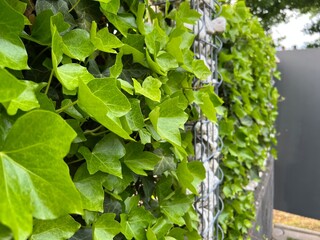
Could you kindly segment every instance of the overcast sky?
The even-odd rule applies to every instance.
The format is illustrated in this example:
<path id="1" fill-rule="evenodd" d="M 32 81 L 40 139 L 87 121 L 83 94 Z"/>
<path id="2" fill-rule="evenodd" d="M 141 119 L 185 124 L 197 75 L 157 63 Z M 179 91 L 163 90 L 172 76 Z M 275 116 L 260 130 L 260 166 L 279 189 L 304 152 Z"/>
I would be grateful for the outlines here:
<path id="1" fill-rule="evenodd" d="M 284 23 L 280 24 L 277 26 L 272 28 L 273 36 L 275 42 L 277 38 L 285 36 L 286 38 L 280 43 L 287 49 L 293 49 L 293 46 L 296 45 L 298 49 L 303 48 L 304 44 L 308 42 L 312 41 L 316 39 L 320 36 L 320 34 L 312 35 L 314 36 L 307 35 L 302 32 L 302 30 L 307 24 L 311 22 L 310 20 L 310 16 L 311 15 L 307 14 L 302 15 L 294 12 L 289 12 L 292 16 L 289 21 L 288 23 Z"/>

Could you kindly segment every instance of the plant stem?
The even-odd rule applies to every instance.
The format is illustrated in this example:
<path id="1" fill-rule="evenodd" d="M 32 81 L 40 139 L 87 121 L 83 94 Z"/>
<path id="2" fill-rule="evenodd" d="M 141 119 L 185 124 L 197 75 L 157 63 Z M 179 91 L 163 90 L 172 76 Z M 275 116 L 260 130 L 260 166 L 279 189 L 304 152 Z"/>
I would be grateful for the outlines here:
<path id="1" fill-rule="evenodd" d="M 56 110 L 56 113 L 60 113 L 72 106 L 73 106 L 78 103 L 78 100 L 75 101 L 65 106 L 61 107 L 61 108 Z"/>
<path id="2" fill-rule="evenodd" d="M 70 13 L 75 7 L 79 4 L 80 0 L 78 0 L 72 7 L 68 12 Z"/>
<path id="3" fill-rule="evenodd" d="M 84 161 L 82 160 L 86 160 L 83 158 L 81 158 L 67 163 L 69 165 L 79 162 Z"/>
<path id="4" fill-rule="evenodd" d="M 93 136 L 99 136 L 107 133 L 111 131 L 107 130 L 105 131 L 100 132 L 96 133 L 92 132 L 86 132 L 85 130 L 84 134 L 87 135 L 89 134 Z"/>
<path id="5" fill-rule="evenodd" d="M 45 93 L 47 96 L 49 89 L 49 88 L 51 84 L 53 76 L 54 71 L 52 68 L 52 71 L 51 71 L 47 86 L 46 85 Z"/>
<path id="6" fill-rule="evenodd" d="M 88 130 L 84 131 L 84 134 L 88 134 L 93 133 L 99 130 L 104 126 L 102 125 L 98 126 L 97 128 L 90 130 Z"/>

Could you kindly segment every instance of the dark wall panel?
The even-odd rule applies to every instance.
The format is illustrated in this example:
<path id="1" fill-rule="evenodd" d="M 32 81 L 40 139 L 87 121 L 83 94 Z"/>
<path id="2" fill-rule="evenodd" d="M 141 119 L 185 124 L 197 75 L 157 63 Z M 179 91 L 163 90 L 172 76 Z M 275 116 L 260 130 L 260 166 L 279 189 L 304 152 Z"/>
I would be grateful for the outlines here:
<path id="1" fill-rule="evenodd" d="M 280 134 L 278 138 L 278 156 L 279 160 L 275 162 L 275 208 L 281 210 L 309 217 L 320 219 L 320 49 L 310 49 L 306 50 L 284 51 L 277 54 L 281 61 L 279 65 L 279 69 L 282 73 L 282 81 L 277 83 L 280 94 L 286 99 L 279 104 L 279 115 L 277 123 L 277 127 Z"/>

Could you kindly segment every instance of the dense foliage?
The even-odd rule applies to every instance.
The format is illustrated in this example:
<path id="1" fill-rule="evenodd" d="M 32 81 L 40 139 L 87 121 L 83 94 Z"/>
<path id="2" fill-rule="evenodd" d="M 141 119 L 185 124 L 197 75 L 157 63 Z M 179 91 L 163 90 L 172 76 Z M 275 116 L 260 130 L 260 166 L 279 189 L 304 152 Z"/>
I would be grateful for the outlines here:
<path id="1" fill-rule="evenodd" d="M 201 15 L 192 9 L 185 1 L 171 11 L 169 2 L 157 12 L 146 2 L 126 0 L 80 0 L 39 0 L 35 1 L 1 0 L 0 5 L 0 128 L 0 239 L 67 239 L 74 235 L 73 239 L 167 239 L 201 239 L 197 231 L 198 217 L 192 205 L 198 192 L 197 186 L 205 176 L 205 171 L 200 161 L 187 162 L 188 156 L 193 154 L 192 133 L 183 131 L 186 121 L 197 121 L 198 113 L 194 103 L 198 104 L 211 120 L 215 122 L 215 107 L 221 103 L 210 85 L 193 91 L 192 84 L 194 77 L 205 80 L 211 73 L 202 60 L 195 59 L 191 48 L 195 36 L 183 24 L 194 24 Z"/>
<path id="2" fill-rule="evenodd" d="M 271 147 L 276 143 L 274 123 L 277 115 L 277 102 L 279 97 L 277 89 L 273 87 L 272 73 L 276 66 L 275 59 L 275 52 L 271 38 L 265 34 L 257 18 L 253 17 L 243 0 L 234 5 L 224 5 L 221 15 L 227 19 L 227 29 L 223 36 L 224 46 L 219 58 L 219 69 L 223 78 L 221 97 L 224 101 L 225 113 L 219 124 L 220 132 L 224 145 L 221 166 L 225 175 L 222 190 L 225 208 L 219 220 L 226 235 L 226 239 L 246 239 L 251 237 L 249 230 L 252 226 L 252 222 L 255 218 L 255 206 L 254 191 L 245 190 L 250 181 L 259 179 L 259 171 L 264 170 L 266 161 L 271 151 L 275 157 L 276 153 Z"/>

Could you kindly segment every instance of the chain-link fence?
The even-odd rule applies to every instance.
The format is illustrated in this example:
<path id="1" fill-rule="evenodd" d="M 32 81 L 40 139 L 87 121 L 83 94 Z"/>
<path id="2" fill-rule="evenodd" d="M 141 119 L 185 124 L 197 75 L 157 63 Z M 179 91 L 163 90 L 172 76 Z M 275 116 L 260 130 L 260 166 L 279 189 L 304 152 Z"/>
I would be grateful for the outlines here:
<path id="1" fill-rule="evenodd" d="M 200 109 L 198 109 L 200 116 L 199 120 L 195 123 L 189 124 L 185 127 L 193 132 L 194 138 L 194 144 L 195 156 L 191 160 L 201 160 L 206 170 L 206 178 L 202 183 L 199 190 L 200 195 L 196 199 L 194 207 L 199 215 L 200 219 L 199 231 L 203 239 L 208 240 L 219 240 L 224 238 L 222 230 L 218 223 L 218 218 L 223 208 L 223 202 L 219 195 L 220 190 L 219 187 L 223 178 L 223 173 L 219 166 L 220 153 L 223 144 L 221 138 L 219 138 L 219 132 L 218 125 L 213 123 L 204 116 Z M 196 36 L 193 47 L 195 57 L 204 61 L 213 74 L 205 80 L 194 79 L 193 86 L 196 90 L 209 85 L 213 86 L 217 94 L 222 80 L 217 68 L 218 54 L 222 47 L 222 42 L 215 32 L 213 20 L 220 14 L 221 6 L 218 1 L 212 0 L 190 0 L 191 7 L 201 14 L 201 17 L 195 26 L 185 26 L 192 29 Z M 170 9 L 177 8 L 182 1 L 173 0 L 169 1 L 163 0 L 155 0 L 151 3 L 156 7 L 156 11 L 167 8 L 166 4 L 170 2 Z"/>

